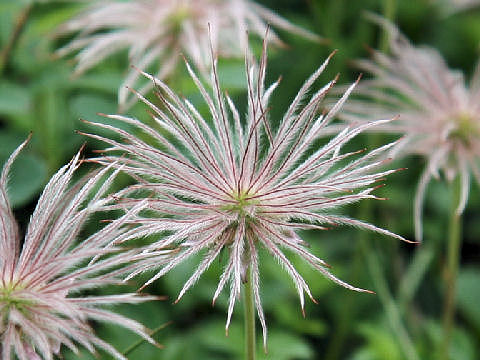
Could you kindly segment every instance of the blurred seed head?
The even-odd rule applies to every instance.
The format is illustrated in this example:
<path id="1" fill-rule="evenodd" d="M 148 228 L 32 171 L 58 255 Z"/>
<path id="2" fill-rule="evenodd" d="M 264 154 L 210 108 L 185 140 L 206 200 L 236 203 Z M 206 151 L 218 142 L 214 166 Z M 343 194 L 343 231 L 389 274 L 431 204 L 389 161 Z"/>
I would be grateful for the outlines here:
<path id="1" fill-rule="evenodd" d="M 69 44 L 57 51 L 58 55 L 62 56 L 79 51 L 76 57 L 77 63 L 76 72 L 81 73 L 96 65 L 108 56 L 123 49 L 128 49 L 129 59 L 131 63 L 142 70 L 149 70 L 155 72 L 157 78 L 164 80 L 168 78 L 176 67 L 180 52 L 184 53 L 200 70 L 206 72 L 210 69 L 209 24 L 212 30 L 210 36 L 214 50 L 223 56 L 242 57 L 247 41 L 246 32 L 263 36 L 268 23 L 276 27 L 318 41 L 317 36 L 292 24 L 261 5 L 249 0 L 154 0 L 112 1 L 92 1 L 85 11 L 59 28 L 58 34 L 78 34 Z M 125 87 L 134 87 L 139 77 L 139 72 L 131 69 L 119 90 L 119 103 L 123 111 L 137 100 Z M 281 39 L 272 31 L 269 38 L 276 45 L 282 45 Z M 143 94 L 151 89 L 151 82 L 146 82 L 139 91 Z"/>
<path id="2" fill-rule="evenodd" d="M 468 199 L 471 172 L 480 183 L 479 159 L 480 155 L 480 68 L 479 64 L 468 86 L 462 72 L 450 69 L 438 51 L 429 47 L 417 47 L 412 45 L 396 26 L 381 18 L 371 15 L 372 19 L 380 24 L 390 35 L 390 54 L 372 50 L 372 60 L 361 60 L 356 63 L 363 70 L 373 75 L 373 78 L 362 82 L 357 89 L 355 98 L 346 105 L 342 117 L 348 121 L 367 121 L 372 116 L 386 117 L 400 115 L 399 121 L 384 125 L 376 130 L 405 135 L 403 139 L 393 150 L 393 154 L 416 154 L 426 157 L 427 164 L 419 182 L 414 206 L 417 241 L 422 239 L 422 212 L 424 195 L 428 184 L 432 177 L 438 178 L 441 171 L 449 182 L 459 175 L 461 179 L 461 198 L 457 208 L 458 215 L 463 212 Z"/>

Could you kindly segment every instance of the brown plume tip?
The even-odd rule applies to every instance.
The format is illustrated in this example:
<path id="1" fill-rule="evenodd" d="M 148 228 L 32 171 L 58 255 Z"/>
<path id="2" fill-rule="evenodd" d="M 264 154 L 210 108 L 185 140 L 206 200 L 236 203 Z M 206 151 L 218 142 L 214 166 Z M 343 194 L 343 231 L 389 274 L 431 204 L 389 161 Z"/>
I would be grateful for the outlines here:
<path id="1" fill-rule="evenodd" d="M 139 293 L 145 289 L 145 288 L 149 286 L 146 284 L 145 284 L 143 285 L 137 290 L 135 291 L 138 293 Z"/>

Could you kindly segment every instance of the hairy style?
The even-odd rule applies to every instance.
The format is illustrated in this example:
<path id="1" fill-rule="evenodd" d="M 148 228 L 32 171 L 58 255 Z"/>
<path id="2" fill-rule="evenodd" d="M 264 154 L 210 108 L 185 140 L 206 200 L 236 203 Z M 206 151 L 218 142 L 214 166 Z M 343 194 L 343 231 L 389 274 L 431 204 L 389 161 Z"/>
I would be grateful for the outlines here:
<path id="1" fill-rule="evenodd" d="M 354 88 L 353 84 L 329 112 L 320 112 L 323 99 L 336 80 L 331 81 L 308 97 L 308 93 L 330 60 L 331 56 L 308 78 L 289 106 L 279 125 L 275 128 L 268 112 L 269 100 L 280 81 L 266 88 L 264 84 L 267 61 L 265 40 L 259 65 L 253 64 L 246 55 L 246 74 L 248 105 L 246 116 L 242 118 L 230 97 L 222 91 L 215 60 L 212 67 L 213 92 L 208 89 L 187 63 L 187 68 L 208 110 L 203 114 L 188 100 L 179 96 L 160 80 L 143 72 L 157 87 L 158 106 L 136 93 L 153 114 L 151 125 L 121 115 L 105 115 L 119 126 L 98 123 L 94 125 L 113 131 L 123 138 L 123 142 L 93 134 L 88 135 L 111 144 L 96 161 L 106 165 L 114 163 L 138 180 L 138 184 L 124 190 L 122 205 L 132 207 L 140 201 L 148 202 L 149 213 L 140 213 L 133 221 L 139 225 L 137 235 L 163 234 L 145 249 L 145 253 L 168 247 L 176 248 L 168 262 L 160 266 L 155 256 L 140 262 L 131 277 L 148 270 L 159 270 L 144 286 L 148 285 L 197 253 L 205 255 L 178 295 L 179 300 L 224 250 L 229 255 L 213 297 L 213 303 L 228 283 L 230 294 L 226 327 L 228 329 L 235 303 L 240 294 L 242 282 L 252 282 L 256 307 L 266 341 L 266 325 L 260 297 L 259 251 L 264 248 L 286 271 L 295 283 L 303 310 L 305 293 L 314 301 L 308 285 L 283 251 L 287 250 L 302 258 L 314 269 L 332 281 L 351 290 L 366 291 L 348 284 L 334 276 L 325 262 L 312 254 L 297 232 L 306 229 L 325 229 L 330 226 L 344 224 L 367 229 L 404 240 L 399 236 L 370 224 L 333 213 L 335 208 L 364 199 L 376 199 L 372 193 L 378 180 L 395 171 L 378 169 L 387 162 L 379 158 L 396 143 L 389 144 L 367 153 L 360 151 L 341 153 L 342 146 L 363 131 L 391 120 L 381 120 L 346 128 L 321 147 L 313 147 Z M 139 130 L 141 137 L 120 128 L 122 123 Z M 139 194 L 151 194 L 147 199 L 138 199 Z"/>
<path id="2" fill-rule="evenodd" d="M 92 296 L 81 295 L 83 290 L 120 283 L 119 276 L 128 270 L 128 266 L 118 269 L 119 265 L 133 261 L 139 256 L 128 252 L 119 253 L 115 246 L 109 246 L 112 241 L 128 238 L 132 231 L 122 225 L 140 208 L 133 208 L 122 217 L 112 222 L 84 240 L 79 241 L 79 234 L 89 216 L 107 204 L 109 200 L 103 197 L 116 173 L 107 177 L 109 167 L 94 173 L 69 188 L 74 171 L 79 165 L 79 154 L 67 165 L 54 174 L 39 199 L 23 240 L 9 204 L 6 187 L 9 169 L 17 155 L 26 144 L 28 140 L 17 148 L 7 161 L 0 177 L 0 351 L 2 359 L 38 360 L 43 359 L 50 360 L 60 352 L 61 344 L 78 354 L 78 344 L 95 353 L 95 347 L 101 348 L 117 359 L 127 359 L 112 346 L 96 336 L 88 323 L 89 319 L 116 324 L 129 329 L 155 345 L 145 327 L 137 322 L 102 308 L 106 305 L 143 302 L 155 298 L 136 294 Z"/>

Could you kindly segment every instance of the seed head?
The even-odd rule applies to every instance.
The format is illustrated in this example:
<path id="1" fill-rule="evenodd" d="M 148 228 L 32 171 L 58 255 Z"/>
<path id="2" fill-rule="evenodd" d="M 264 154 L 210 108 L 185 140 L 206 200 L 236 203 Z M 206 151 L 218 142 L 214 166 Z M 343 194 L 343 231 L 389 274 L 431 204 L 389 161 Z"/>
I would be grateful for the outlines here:
<path id="1" fill-rule="evenodd" d="M 342 146 L 364 130 L 391 120 L 382 120 L 346 128 L 321 147 L 313 147 L 353 89 L 354 83 L 329 112 L 321 112 L 321 102 L 336 80 L 331 81 L 307 99 L 307 93 L 328 64 L 333 54 L 306 81 L 288 108 L 279 126 L 274 128 L 268 112 L 269 100 L 279 81 L 266 88 L 264 84 L 267 61 L 266 40 L 258 66 L 247 58 L 245 68 L 248 102 L 247 116 L 243 119 L 232 101 L 221 89 L 215 61 L 212 68 L 213 92 L 207 88 L 187 63 L 187 69 L 209 110 L 205 116 L 188 100 L 180 97 L 158 78 L 142 73 L 156 84 L 159 107 L 136 93 L 152 112 L 153 122 L 151 126 L 134 119 L 118 115 L 106 115 L 110 120 L 131 124 L 146 135 L 140 138 L 113 125 L 94 124 L 120 134 L 124 142 L 93 134 L 88 135 L 112 145 L 106 150 L 111 154 L 96 159 L 103 164 L 122 164 L 122 169 L 140 181 L 124 192 L 122 206 L 132 206 L 141 201 L 147 201 L 150 213 L 137 216 L 138 235 L 164 234 L 158 240 L 146 248 L 145 253 L 174 245 L 177 250 L 168 262 L 160 268 L 155 257 L 142 261 L 130 277 L 147 270 L 159 270 L 144 286 L 153 282 L 193 255 L 203 253 L 204 257 L 178 295 L 179 300 L 224 249 L 229 255 L 213 298 L 214 302 L 228 282 L 230 290 L 227 324 L 228 329 L 235 302 L 240 294 L 242 282 L 251 281 L 257 310 L 266 342 L 266 326 L 260 298 L 259 250 L 263 248 L 275 258 L 291 277 L 297 289 L 303 311 L 305 293 L 313 300 L 309 287 L 283 251 L 288 250 L 303 258 L 313 268 L 334 282 L 352 290 L 367 291 L 350 285 L 335 277 L 326 263 L 310 252 L 296 231 L 306 229 L 324 229 L 333 225 L 344 224 L 368 229 L 404 240 L 399 236 L 369 224 L 333 213 L 335 208 L 364 199 L 376 199 L 372 193 L 377 181 L 396 170 L 378 170 L 385 160 L 378 159 L 396 143 L 389 144 L 359 156 L 360 152 L 341 153 Z M 136 193 L 139 189 L 153 194 L 149 199 L 141 200 Z"/>
<path id="2" fill-rule="evenodd" d="M 17 148 L 5 164 L 0 179 L 0 352 L 3 360 L 17 359 L 24 360 L 41 359 L 50 360 L 60 352 L 61 344 L 78 353 L 77 344 L 81 345 L 93 353 L 96 347 L 101 348 L 118 359 L 126 359 L 115 348 L 95 335 L 88 323 L 89 319 L 112 323 L 128 328 L 154 344 L 145 327 L 135 321 L 102 308 L 106 305 L 125 303 L 138 303 L 154 298 L 135 294 L 127 294 L 96 296 L 83 296 L 81 291 L 109 284 L 118 284 L 120 275 L 129 269 L 118 269 L 119 266 L 135 260 L 138 255 L 131 253 L 118 253 L 119 249 L 111 245 L 114 241 L 123 239 L 130 231 L 122 225 L 140 208 L 131 210 L 126 214 L 80 242 L 78 235 L 89 216 L 108 204 L 108 199 L 103 196 L 116 174 L 107 177 L 108 168 L 92 173 L 69 188 L 74 171 L 79 165 L 79 154 L 67 165 L 54 174 L 39 199 L 29 224 L 23 241 L 9 205 L 6 188 L 9 169 L 15 158 L 28 140 Z"/>

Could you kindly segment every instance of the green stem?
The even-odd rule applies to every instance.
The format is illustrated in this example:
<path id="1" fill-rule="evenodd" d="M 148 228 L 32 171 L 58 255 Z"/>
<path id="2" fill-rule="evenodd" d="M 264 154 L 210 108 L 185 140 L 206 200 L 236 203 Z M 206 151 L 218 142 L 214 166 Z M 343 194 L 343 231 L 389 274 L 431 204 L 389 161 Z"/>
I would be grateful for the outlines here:
<path id="1" fill-rule="evenodd" d="M 34 2 L 31 2 L 26 6 L 22 9 L 15 22 L 14 27 L 10 36 L 7 43 L 0 53 L 0 75 L 2 74 L 9 60 L 10 55 L 12 51 L 20 36 L 24 29 L 28 19 L 34 6 Z"/>
<path id="2" fill-rule="evenodd" d="M 383 3 L 383 14 L 384 18 L 392 22 L 395 22 L 396 11 L 397 5 L 397 1 L 395 0 L 384 0 Z M 387 53 L 389 49 L 389 40 L 390 42 L 389 36 L 390 38 L 389 32 L 385 29 L 382 34 L 382 36 L 380 42 L 380 50 L 385 53 Z"/>
<path id="3" fill-rule="evenodd" d="M 245 336 L 245 360 L 255 360 L 256 348 L 255 323 L 255 319 L 254 298 L 251 275 L 250 266 L 247 270 L 246 277 L 247 280 L 244 284 L 244 314 Z"/>
<path id="4" fill-rule="evenodd" d="M 412 341 L 402 321 L 400 312 L 398 306 L 389 290 L 387 282 L 385 278 L 377 255 L 365 239 L 361 239 L 363 251 L 367 261 L 367 265 L 379 299 L 385 312 L 390 325 L 400 344 L 400 348 L 404 353 L 406 359 L 413 360 L 419 360 L 419 359 Z"/>
<path id="5" fill-rule="evenodd" d="M 354 305 L 355 296 L 347 296 L 344 301 L 344 305 L 341 310 L 335 322 L 335 328 L 333 332 L 331 340 L 329 341 L 325 356 L 325 360 L 335 360 L 341 358 L 341 353 L 345 346 L 344 345 L 348 335 L 354 323 L 353 319 L 355 318 L 357 309 Z M 358 279 L 362 269 L 363 255 L 361 250 L 360 243 L 357 242 L 353 260 L 350 270 L 350 274 L 352 274 L 353 283 L 355 283 Z"/>
<path id="6" fill-rule="evenodd" d="M 454 325 L 456 294 L 456 285 L 459 263 L 461 236 L 461 215 L 457 213 L 457 208 L 460 200 L 461 188 L 461 183 L 458 175 L 456 179 L 452 184 L 452 196 L 449 226 L 449 235 L 447 247 L 446 282 L 446 290 L 443 317 L 443 324 L 444 336 L 442 346 L 441 355 L 443 359 L 449 359 L 449 349 L 452 332 Z"/>
<path id="7" fill-rule="evenodd" d="M 431 243 L 427 243 L 421 245 L 416 251 L 410 264 L 401 280 L 397 298 L 403 313 L 408 307 L 419 287 L 435 255 L 435 251 L 434 247 Z"/>
<path id="8" fill-rule="evenodd" d="M 122 354 L 125 356 L 126 356 L 132 352 L 144 343 L 146 342 L 146 340 L 142 338 L 137 342 L 128 347 Z M 163 329 L 172 323 L 173 322 L 168 322 L 161 325 L 156 328 L 150 333 L 150 337 L 152 337 L 161 330 Z M 164 346 L 158 345 L 157 346 L 157 347 L 161 348 Z"/>

